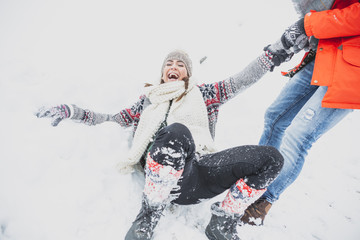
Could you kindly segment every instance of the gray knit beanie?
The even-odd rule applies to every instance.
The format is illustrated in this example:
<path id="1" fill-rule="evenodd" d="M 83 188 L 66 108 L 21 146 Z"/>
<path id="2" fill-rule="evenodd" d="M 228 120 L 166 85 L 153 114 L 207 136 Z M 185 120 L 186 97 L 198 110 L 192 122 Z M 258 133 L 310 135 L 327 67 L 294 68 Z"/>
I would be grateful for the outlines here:
<path id="1" fill-rule="evenodd" d="M 191 77 L 192 73 L 192 62 L 188 54 L 185 52 L 181 50 L 176 50 L 171 52 L 170 52 L 164 60 L 162 67 L 162 73 L 167 61 L 170 60 L 179 60 L 183 62 L 184 63 L 189 77 Z"/>

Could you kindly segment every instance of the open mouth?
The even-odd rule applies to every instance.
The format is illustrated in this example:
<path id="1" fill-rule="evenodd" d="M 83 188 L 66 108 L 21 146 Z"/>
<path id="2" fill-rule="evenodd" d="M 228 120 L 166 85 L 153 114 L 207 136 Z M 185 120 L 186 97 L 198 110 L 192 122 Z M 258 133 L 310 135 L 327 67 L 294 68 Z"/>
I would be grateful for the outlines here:
<path id="1" fill-rule="evenodd" d="M 168 75 L 168 79 L 171 80 L 178 80 L 179 77 L 180 76 L 175 73 L 169 73 Z"/>

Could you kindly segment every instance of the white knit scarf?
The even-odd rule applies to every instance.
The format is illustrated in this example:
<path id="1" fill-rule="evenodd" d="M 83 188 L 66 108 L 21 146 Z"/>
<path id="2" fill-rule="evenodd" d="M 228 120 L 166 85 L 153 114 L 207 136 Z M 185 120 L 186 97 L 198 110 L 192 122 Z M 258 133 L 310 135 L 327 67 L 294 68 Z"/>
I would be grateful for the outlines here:
<path id="1" fill-rule="evenodd" d="M 129 166 L 136 164 L 142 156 L 155 133 L 158 131 L 161 124 L 164 120 L 170 104 L 170 100 L 174 100 L 169 111 L 167 121 L 168 125 L 175 123 L 181 123 L 188 127 L 194 139 L 197 152 L 203 152 L 207 153 L 215 151 L 213 140 L 210 134 L 206 107 L 201 93 L 199 89 L 195 84 L 194 81 L 189 80 L 189 84 L 186 95 L 178 101 L 175 100 L 185 91 L 185 81 L 178 81 L 160 84 L 155 86 L 147 87 L 147 91 L 146 95 L 152 104 L 145 108 L 141 115 L 140 121 L 134 136 L 132 147 L 131 147 L 127 161 L 121 164 Z"/>

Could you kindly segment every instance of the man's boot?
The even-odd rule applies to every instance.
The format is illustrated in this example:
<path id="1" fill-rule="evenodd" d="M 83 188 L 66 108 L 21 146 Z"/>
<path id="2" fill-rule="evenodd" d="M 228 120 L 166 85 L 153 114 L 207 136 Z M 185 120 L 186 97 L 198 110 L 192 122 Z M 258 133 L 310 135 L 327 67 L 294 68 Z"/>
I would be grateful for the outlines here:
<path id="1" fill-rule="evenodd" d="M 237 232 L 236 228 L 241 216 L 238 214 L 231 214 L 227 213 L 223 210 L 220 207 L 220 202 L 215 202 L 217 203 L 212 204 L 211 208 L 212 216 L 210 221 L 206 228 L 205 233 L 209 240 L 239 240 L 241 239 L 237 236 Z"/>
<path id="2" fill-rule="evenodd" d="M 153 233 L 156 226 L 161 216 L 163 211 L 166 206 L 167 205 L 163 204 L 156 206 L 151 206 L 148 201 L 146 196 L 144 194 L 142 202 L 142 207 L 139 214 L 137 216 L 131 227 L 125 237 L 125 240 L 148 240 L 152 239 Z"/>
<path id="3" fill-rule="evenodd" d="M 241 219 L 241 222 L 245 224 L 254 225 L 263 225 L 265 216 L 266 216 L 272 205 L 271 203 L 264 199 L 258 199 L 246 209 L 244 214 Z"/>

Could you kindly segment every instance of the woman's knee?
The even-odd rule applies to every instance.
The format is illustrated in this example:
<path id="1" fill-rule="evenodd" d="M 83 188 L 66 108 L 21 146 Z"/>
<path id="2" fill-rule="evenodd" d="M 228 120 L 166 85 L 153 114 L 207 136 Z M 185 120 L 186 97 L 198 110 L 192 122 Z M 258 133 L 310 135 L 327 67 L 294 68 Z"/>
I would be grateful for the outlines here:
<path id="1" fill-rule="evenodd" d="M 248 181 L 248 185 L 257 189 L 262 189 L 267 188 L 272 181 L 279 175 L 284 163 L 284 159 L 281 153 L 275 148 L 271 146 L 263 146 L 258 150 L 261 152 L 261 156 L 262 162 L 259 169 L 254 174 L 246 176 Z"/>
<path id="2" fill-rule="evenodd" d="M 190 130 L 184 125 L 180 123 L 174 123 L 167 126 L 160 130 L 158 134 L 157 133 L 157 138 L 161 138 L 169 140 L 175 140 L 192 139 L 192 136 Z"/>
<path id="3" fill-rule="evenodd" d="M 156 162 L 163 165 L 168 165 L 173 167 L 176 169 L 182 169 L 184 166 L 186 160 L 194 154 L 195 150 L 195 145 L 191 134 L 189 130 L 185 125 L 179 123 L 175 123 L 161 129 L 157 135 L 153 144 L 150 150 L 150 157 Z"/>

